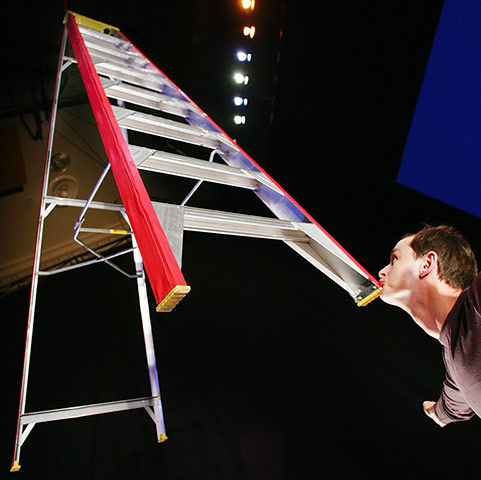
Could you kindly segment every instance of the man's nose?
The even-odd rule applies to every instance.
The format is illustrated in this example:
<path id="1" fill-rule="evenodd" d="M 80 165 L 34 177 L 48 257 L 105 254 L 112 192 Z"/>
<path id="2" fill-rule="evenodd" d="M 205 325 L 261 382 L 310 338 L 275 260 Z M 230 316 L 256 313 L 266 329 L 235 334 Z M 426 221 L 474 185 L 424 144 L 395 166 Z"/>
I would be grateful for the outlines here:
<path id="1" fill-rule="evenodd" d="M 386 272 L 389 265 L 387 265 L 381 270 L 380 270 L 378 274 L 380 278 L 382 278 L 386 276 Z"/>

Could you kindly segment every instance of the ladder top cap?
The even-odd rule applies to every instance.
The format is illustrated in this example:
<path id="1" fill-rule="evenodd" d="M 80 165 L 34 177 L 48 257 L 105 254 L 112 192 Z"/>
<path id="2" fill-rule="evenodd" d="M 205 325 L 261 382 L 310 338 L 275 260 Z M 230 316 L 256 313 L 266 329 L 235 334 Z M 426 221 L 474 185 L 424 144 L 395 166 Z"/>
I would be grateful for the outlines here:
<path id="1" fill-rule="evenodd" d="M 381 292 L 382 288 L 378 288 L 378 289 L 374 291 L 358 302 L 357 303 L 358 306 L 361 307 L 365 306 L 373 301 L 377 298 L 378 298 Z"/>
<path id="2" fill-rule="evenodd" d="M 106 31 L 114 30 L 119 33 L 119 28 L 99 21 L 90 18 L 76 13 L 72 11 L 68 10 L 66 14 L 72 14 L 77 24 L 84 26 L 103 33 L 106 33 Z M 65 16 L 64 23 L 67 21 Z"/>

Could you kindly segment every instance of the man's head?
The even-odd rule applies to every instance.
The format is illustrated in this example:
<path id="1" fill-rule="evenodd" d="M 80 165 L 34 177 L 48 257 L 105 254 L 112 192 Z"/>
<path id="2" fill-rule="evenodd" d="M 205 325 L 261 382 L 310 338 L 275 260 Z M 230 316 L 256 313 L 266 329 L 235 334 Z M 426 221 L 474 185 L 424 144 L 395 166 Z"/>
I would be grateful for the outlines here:
<path id="1" fill-rule="evenodd" d="M 408 306 L 409 302 L 414 301 L 415 294 L 421 286 L 420 281 L 424 286 L 427 284 L 426 280 L 443 282 L 454 290 L 467 288 L 474 279 L 477 273 L 477 268 L 475 256 L 469 244 L 454 228 L 442 225 L 438 227 L 427 226 L 415 234 L 407 234 L 400 240 L 391 253 L 390 263 L 379 272 L 380 281 L 383 286 L 381 297 L 385 302 L 402 307 Z"/>
<path id="2" fill-rule="evenodd" d="M 430 251 L 436 252 L 438 257 L 438 276 L 453 288 L 464 289 L 470 286 L 477 274 L 477 265 L 475 256 L 468 242 L 451 226 L 442 225 L 437 227 L 427 226 L 414 235 L 410 245 L 415 254 L 416 258 L 421 258 Z"/>

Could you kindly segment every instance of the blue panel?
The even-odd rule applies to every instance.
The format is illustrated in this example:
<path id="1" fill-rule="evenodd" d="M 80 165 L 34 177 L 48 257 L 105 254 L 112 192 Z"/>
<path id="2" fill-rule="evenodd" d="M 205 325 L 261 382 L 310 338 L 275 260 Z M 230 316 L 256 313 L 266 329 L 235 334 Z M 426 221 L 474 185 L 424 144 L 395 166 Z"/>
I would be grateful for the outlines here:
<path id="1" fill-rule="evenodd" d="M 481 2 L 477 0 L 446 0 L 436 34 L 397 179 L 399 183 L 475 215 L 481 217 L 481 191 L 480 187 L 481 173 Z"/>

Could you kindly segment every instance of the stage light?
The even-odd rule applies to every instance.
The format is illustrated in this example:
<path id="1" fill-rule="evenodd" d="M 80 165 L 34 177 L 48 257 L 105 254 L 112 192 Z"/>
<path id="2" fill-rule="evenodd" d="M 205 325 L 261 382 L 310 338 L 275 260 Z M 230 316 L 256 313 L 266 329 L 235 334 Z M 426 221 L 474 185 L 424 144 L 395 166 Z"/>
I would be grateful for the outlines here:
<path id="1" fill-rule="evenodd" d="M 246 122 L 246 117 L 244 116 L 236 115 L 235 117 L 234 115 L 234 120 L 235 124 L 239 125 L 247 123 Z"/>
<path id="2" fill-rule="evenodd" d="M 255 6 L 255 0 L 242 0 L 242 7 L 247 10 L 248 9 L 249 9 L 253 10 Z"/>
<path id="3" fill-rule="evenodd" d="M 248 99 L 243 97 L 236 96 L 233 101 L 236 106 L 242 106 L 242 105 L 246 106 L 248 103 Z"/>
<path id="4" fill-rule="evenodd" d="M 249 36 L 247 37 L 253 38 L 255 34 L 256 30 L 255 26 L 251 26 L 251 27 L 246 26 L 243 28 L 243 32 L 244 36 Z"/>
<path id="5" fill-rule="evenodd" d="M 238 51 L 237 54 L 237 59 L 241 62 L 250 62 L 252 57 L 252 55 L 251 53 L 247 53 L 243 51 Z"/>
<path id="6" fill-rule="evenodd" d="M 234 80 L 239 84 L 243 84 L 247 85 L 249 78 L 247 75 L 243 75 L 242 73 L 235 73 L 234 76 Z"/>

